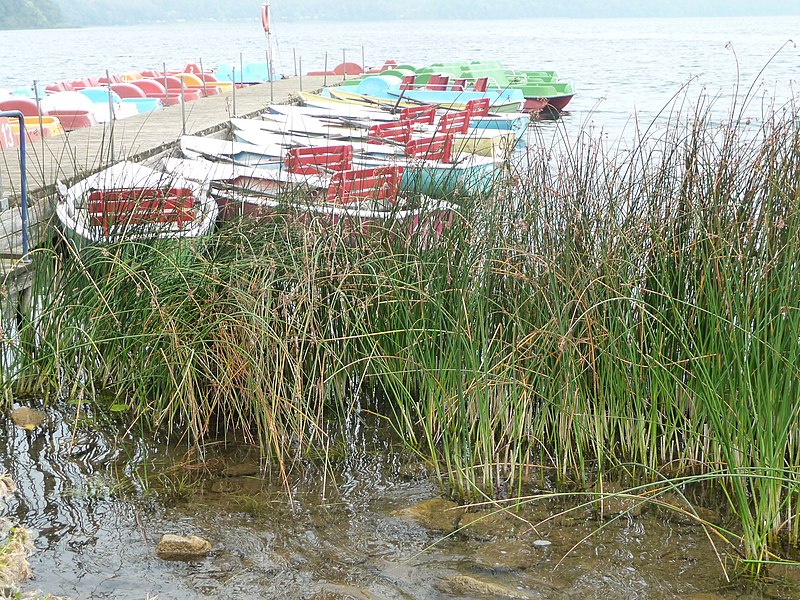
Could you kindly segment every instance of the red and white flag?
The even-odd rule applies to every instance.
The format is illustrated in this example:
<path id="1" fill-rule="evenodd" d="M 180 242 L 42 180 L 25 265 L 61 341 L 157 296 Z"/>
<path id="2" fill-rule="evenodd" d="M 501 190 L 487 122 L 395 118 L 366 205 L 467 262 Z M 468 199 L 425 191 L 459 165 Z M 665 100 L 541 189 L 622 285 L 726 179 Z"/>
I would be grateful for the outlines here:
<path id="1" fill-rule="evenodd" d="M 269 20 L 270 16 L 270 6 L 269 2 L 263 2 L 261 9 L 261 19 L 263 28 L 266 34 L 270 34 L 270 24 Z"/>

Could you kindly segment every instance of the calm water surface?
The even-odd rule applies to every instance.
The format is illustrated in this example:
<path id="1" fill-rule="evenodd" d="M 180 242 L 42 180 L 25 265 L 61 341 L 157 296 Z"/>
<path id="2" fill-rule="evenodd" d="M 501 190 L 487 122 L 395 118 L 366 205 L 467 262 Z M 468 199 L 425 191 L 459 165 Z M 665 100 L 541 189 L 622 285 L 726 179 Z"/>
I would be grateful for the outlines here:
<path id="1" fill-rule="evenodd" d="M 345 59 L 379 66 L 387 57 L 415 64 L 452 60 L 497 59 L 512 67 L 557 70 L 562 79 L 573 82 L 578 94 L 570 106 L 576 125 L 590 124 L 611 131 L 621 131 L 635 114 L 648 121 L 688 84 L 692 99 L 703 92 L 725 104 L 737 86 L 747 90 L 752 84 L 756 97 L 776 97 L 780 104 L 793 94 L 800 62 L 800 51 L 791 40 L 800 30 L 800 17 L 768 17 L 760 18 L 625 20 L 542 19 L 532 20 L 329 23 L 275 23 L 273 38 L 277 44 L 276 69 L 289 76 L 299 72 L 323 69 L 327 52 L 329 68 Z M 124 27 L 0 32 L 3 68 L 0 74 L 0 88 L 29 87 L 34 79 L 45 84 L 56 80 L 150 68 L 177 68 L 203 60 L 204 65 L 265 61 L 266 40 L 256 14 L 250 22 L 161 24 Z M 749 109 L 754 119 L 761 115 L 760 100 Z"/>

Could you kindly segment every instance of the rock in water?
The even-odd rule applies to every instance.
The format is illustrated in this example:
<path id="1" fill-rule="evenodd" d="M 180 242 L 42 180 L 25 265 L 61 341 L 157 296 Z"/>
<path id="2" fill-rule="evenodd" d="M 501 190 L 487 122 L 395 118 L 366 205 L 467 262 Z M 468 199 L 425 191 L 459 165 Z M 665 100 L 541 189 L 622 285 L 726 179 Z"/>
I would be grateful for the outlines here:
<path id="1" fill-rule="evenodd" d="M 397 511 L 393 514 L 400 517 L 413 519 L 429 529 L 451 533 L 456 527 L 465 510 L 456 503 L 446 500 L 438 498 L 434 498 L 420 502 L 412 506 Z"/>
<path id="2" fill-rule="evenodd" d="M 488 597 L 500 599 L 500 598 L 520 600 L 529 600 L 536 597 L 524 590 L 470 576 L 463 575 L 459 575 L 449 578 L 450 585 L 456 589 L 470 597 Z"/>
<path id="3" fill-rule="evenodd" d="M 14 424 L 25 429 L 31 430 L 42 425 L 46 418 L 46 413 L 23 406 L 15 409 L 11 412 L 11 418 Z"/>
<path id="4" fill-rule="evenodd" d="M 156 553 L 160 558 L 170 560 L 191 560 L 205 557 L 211 551 L 211 543 L 204 539 L 196 536 L 180 536 L 172 534 L 164 534 L 157 546 Z"/>

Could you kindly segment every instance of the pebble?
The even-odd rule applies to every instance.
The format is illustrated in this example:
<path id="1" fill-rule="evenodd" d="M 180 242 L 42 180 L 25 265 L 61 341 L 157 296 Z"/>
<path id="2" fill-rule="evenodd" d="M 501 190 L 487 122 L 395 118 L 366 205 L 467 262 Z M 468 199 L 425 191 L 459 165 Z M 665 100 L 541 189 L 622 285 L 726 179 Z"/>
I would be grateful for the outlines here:
<path id="1" fill-rule="evenodd" d="M 190 560 L 204 557 L 211 551 L 211 544 L 206 540 L 197 536 L 182 536 L 171 534 L 164 534 L 157 546 L 156 553 L 161 559 L 176 560 Z"/>

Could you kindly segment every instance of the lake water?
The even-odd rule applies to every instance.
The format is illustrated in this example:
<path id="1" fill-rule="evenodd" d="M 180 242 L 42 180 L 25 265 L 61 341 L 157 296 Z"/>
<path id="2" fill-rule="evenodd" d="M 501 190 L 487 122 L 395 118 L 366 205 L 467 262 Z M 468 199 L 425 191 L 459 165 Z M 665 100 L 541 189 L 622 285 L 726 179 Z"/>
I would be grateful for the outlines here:
<path id="1" fill-rule="evenodd" d="M 276 71 L 293 76 L 300 62 L 301 72 L 322 69 L 327 56 L 330 69 L 343 59 L 380 66 L 387 57 L 418 65 L 447 60 L 498 59 L 512 67 L 557 70 L 562 79 L 573 82 L 578 94 L 570 105 L 571 123 L 618 132 L 629 126 L 632 115 L 647 123 L 688 84 L 688 99 L 702 94 L 720 98 L 716 103 L 726 109 L 737 85 L 743 92 L 754 86 L 755 99 L 746 116 L 757 119 L 761 114 L 762 97 L 783 102 L 793 94 L 800 61 L 800 51 L 790 39 L 800 31 L 800 17 L 695 19 L 553 19 L 531 20 L 328 23 L 273 23 Z M 221 63 L 264 62 L 267 42 L 256 13 L 251 22 L 158 24 L 124 27 L 0 32 L 3 54 L 0 89 L 86 76 L 151 68 L 182 68 L 185 64 L 203 61 L 204 67 Z"/>

